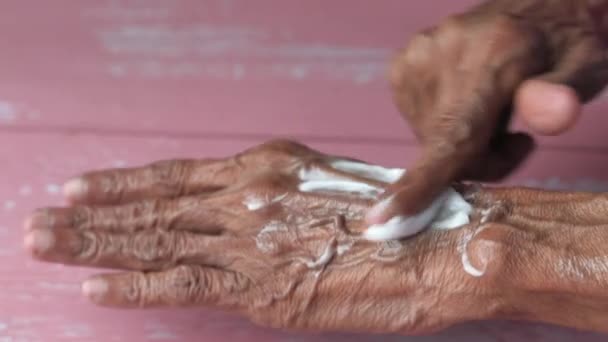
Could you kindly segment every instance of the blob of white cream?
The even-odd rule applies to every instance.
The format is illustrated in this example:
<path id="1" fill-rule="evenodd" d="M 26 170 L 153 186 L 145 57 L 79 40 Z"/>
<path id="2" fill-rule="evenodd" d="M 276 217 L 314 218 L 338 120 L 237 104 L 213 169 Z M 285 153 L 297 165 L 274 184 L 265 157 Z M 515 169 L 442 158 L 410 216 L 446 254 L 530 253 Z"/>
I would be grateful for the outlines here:
<path id="1" fill-rule="evenodd" d="M 426 228 L 435 229 L 453 229 L 461 227 L 470 222 L 469 216 L 472 210 L 471 205 L 465 201 L 463 197 L 453 189 L 449 188 L 445 191 L 427 208 L 417 215 L 409 216 L 397 216 L 382 224 L 372 225 L 364 232 L 363 237 L 368 240 L 375 241 L 388 241 L 407 237 L 418 233 Z M 335 173 L 325 171 L 318 168 L 305 168 L 299 171 L 300 184 L 299 190 L 305 192 L 338 192 L 354 194 L 366 198 L 377 198 L 384 190 L 372 185 L 347 178 Z M 329 163 L 333 169 L 370 180 L 386 183 L 394 183 L 407 171 L 402 169 L 394 169 L 347 160 L 337 160 Z M 392 196 L 379 204 L 380 207 L 389 205 L 392 200 Z"/>

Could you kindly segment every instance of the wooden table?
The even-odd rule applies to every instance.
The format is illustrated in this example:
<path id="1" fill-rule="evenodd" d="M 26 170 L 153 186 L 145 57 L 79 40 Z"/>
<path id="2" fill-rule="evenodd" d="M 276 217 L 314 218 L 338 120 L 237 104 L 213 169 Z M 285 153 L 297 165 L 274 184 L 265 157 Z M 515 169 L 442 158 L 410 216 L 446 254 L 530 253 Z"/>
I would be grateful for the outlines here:
<path id="1" fill-rule="evenodd" d="M 79 282 L 92 271 L 34 262 L 22 251 L 22 222 L 26 214 L 38 206 L 61 205 L 60 184 L 67 178 L 91 168 L 132 166 L 164 158 L 222 156 L 274 137 L 293 137 L 329 152 L 345 154 L 383 164 L 405 166 L 412 161 L 416 153 L 413 136 L 392 105 L 385 76 L 385 65 L 393 50 L 404 45 L 413 32 L 454 11 L 463 9 L 475 1 L 375 0 L 53 0 L 1 0 L 0 5 L 0 265 L 0 342 L 103 341 L 379 341 L 375 336 L 289 334 L 255 327 L 246 320 L 207 310 L 118 311 L 96 308 L 79 296 Z M 608 141 L 602 138 L 608 119 L 602 112 L 608 105 L 602 97 L 590 106 L 576 130 L 558 139 L 541 139 L 539 152 L 508 182 L 563 189 L 608 190 Z M 437 336 L 413 338 L 385 336 L 382 341 L 571 341 L 605 341 L 605 337 L 551 327 L 511 323 L 481 323 L 457 327 Z"/>

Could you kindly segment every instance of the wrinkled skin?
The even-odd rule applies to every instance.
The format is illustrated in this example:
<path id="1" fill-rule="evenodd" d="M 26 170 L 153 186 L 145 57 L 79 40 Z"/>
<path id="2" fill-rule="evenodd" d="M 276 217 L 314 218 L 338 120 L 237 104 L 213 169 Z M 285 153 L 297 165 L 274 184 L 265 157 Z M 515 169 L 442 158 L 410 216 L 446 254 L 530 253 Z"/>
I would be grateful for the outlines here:
<path id="1" fill-rule="evenodd" d="M 143 308 L 163 306 L 183 307 L 202 306 L 238 312 L 265 326 L 316 331 L 396 332 L 406 334 L 429 333 L 464 321 L 503 318 L 530 319 L 581 327 L 576 321 L 549 319 L 525 305 L 539 296 L 536 288 L 549 278 L 530 278 L 525 271 L 547 263 L 540 258 L 547 253 L 546 248 L 534 259 L 535 250 L 527 241 L 542 241 L 546 229 L 563 229 L 563 236 L 570 240 L 572 227 L 579 225 L 593 227 L 606 223 L 606 205 L 594 194 L 556 194 L 524 189 L 492 190 L 460 185 L 460 190 L 475 207 L 470 225 L 447 231 L 429 230 L 409 240 L 375 243 L 361 239 L 360 234 L 365 228 L 363 216 L 374 200 L 350 193 L 300 191 L 298 174 L 301 169 L 315 167 L 367 184 L 383 188 L 389 185 L 331 169 L 328 163 L 336 158 L 288 141 L 275 141 L 251 149 L 227 159 L 166 161 L 140 168 L 91 172 L 66 184 L 65 191 L 73 205 L 66 208 L 47 208 L 36 211 L 26 222 L 26 245 L 36 259 L 67 264 L 118 269 L 124 272 L 97 276 L 84 282 L 83 292 L 98 305 L 125 308 Z M 473 276 L 463 268 L 463 252 L 482 275 Z M 263 200 L 264 206 L 247 207 L 252 198 Z M 599 327 L 606 326 L 606 317 L 595 315 Z M 570 251 L 579 257 L 586 254 L 571 247 Z M 323 256 L 327 249 L 334 251 L 326 261 Z M 519 248 L 526 252 L 525 257 L 518 254 Z"/>
<path id="2" fill-rule="evenodd" d="M 378 206 L 367 217 L 369 224 L 383 223 L 395 216 L 416 214 L 428 206 L 447 185 L 456 180 L 496 181 L 506 176 L 522 162 L 534 148 L 533 138 L 523 133 L 508 133 L 507 129 L 513 108 L 536 131 L 543 134 L 557 134 L 572 126 L 580 110 L 580 102 L 586 102 L 599 93 L 608 80 L 608 63 L 603 39 L 608 37 L 606 14 L 608 1 L 566 0 L 490 0 L 462 14 L 451 16 L 435 27 L 417 34 L 394 60 L 390 76 L 397 106 L 412 128 L 422 147 L 421 155 L 408 174 L 390 188 L 385 197 L 393 196 L 390 205 Z"/>

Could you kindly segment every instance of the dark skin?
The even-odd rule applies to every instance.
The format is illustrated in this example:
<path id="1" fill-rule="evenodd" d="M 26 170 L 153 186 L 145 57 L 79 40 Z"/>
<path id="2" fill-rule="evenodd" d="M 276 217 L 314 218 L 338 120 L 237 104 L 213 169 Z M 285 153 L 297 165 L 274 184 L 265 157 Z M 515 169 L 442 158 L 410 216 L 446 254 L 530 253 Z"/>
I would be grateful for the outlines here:
<path id="1" fill-rule="evenodd" d="M 361 237 L 366 225 L 362 217 L 373 201 L 353 191 L 301 191 L 300 171 L 314 167 L 341 179 L 384 189 L 389 184 L 333 168 L 332 161 L 349 159 L 325 154 L 290 141 L 273 141 L 223 159 L 171 160 L 133 169 L 101 170 L 87 173 L 66 184 L 64 191 L 72 206 L 61 208 L 43 208 L 31 214 L 26 222 L 25 246 L 35 259 L 49 262 L 107 269 L 83 283 L 82 293 L 96 304 L 115 308 L 200 307 L 220 309 L 242 315 L 267 327 L 318 332 L 332 331 L 416 334 L 429 334 L 459 323 L 484 320 L 511 319 L 548 323 L 608 333 L 608 254 L 608 194 L 557 192 L 518 188 L 488 188 L 461 184 L 456 188 L 472 206 L 469 223 L 451 230 L 429 230 L 403 241 L 371 242 Z M 253 198 L 262 203 L 255 208 L 245 205 Z"/>
<path id="2" fill-rule="evenodd" d="M 533 139 L 528 134 L 507 132 L 508 125 L 512 112 L 522 117 L 532 130 L 540 134 L 555 135 L 563 132 L 574 124 L 581 111 L 581 104 L 591 100 L 603 89 L 608 77 L 603 37 L 607 37 L 605 14 L 608 7 L 608 1 L 576 0 L 531 0 L 519 1 L 495 0 L 485 2 L 465 13 L 448 18 L 437 26 L 419 33 L 395 59 L 391 69 L 391 81 L 397 106 L 414 131 L 421 145 L 422 153 L 406 175 L 388 190 L 383 198 L 390 198 L 389 202 L 374 207 L 367 214 L 368 224 L 384 223 L 394 216 L 412 216 L 426 208 L 447 185 L 458 180 L 497 181 L 510 174 L 534 149 Z"/>

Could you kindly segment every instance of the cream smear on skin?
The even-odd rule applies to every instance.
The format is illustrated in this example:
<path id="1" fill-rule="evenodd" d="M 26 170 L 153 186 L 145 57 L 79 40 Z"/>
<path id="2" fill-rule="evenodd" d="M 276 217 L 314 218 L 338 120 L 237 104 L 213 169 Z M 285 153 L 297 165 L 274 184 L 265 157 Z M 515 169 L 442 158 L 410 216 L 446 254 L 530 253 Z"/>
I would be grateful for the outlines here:
<path id="1" fill-rule="evenodd" d="M 364 232 L 363 237 L 371 241 L 389 241 L 411 236 L 427 228 L 444 230 L 458 228 L 470 222 L 469 216 L 472 211 L 471 205 L 465 201 L 463 197 L 453 189 L 449 188 L 443 193 L 425 210 L 415 216 L 397 216 L 382 224 L 372 225 Z M 376 198 L 383 193 L 383 189 L 316 168 L 300 170 L 299 175 L 300 181 L 299 190 L 303 192 L 338 192 L 353 193 L 366 198 Z M 389 168 L 357 162 L 344 160 L 338 160 L 329 163 L 333 169 L 364 178 L 385 183 L 395 183 L 407 170 L 393 168 Z M 392 196 L 379 204 L 380 207 L 389 205 L 392 200 Z"/>
<path id="2" fill-rule="evenodd" d="M 459 228 L 469 223 L 472 206 L 457 192 L 453 188 L 448 188 L 426 209 L 417 215 L 407 217 L 403 216 L 394 217 L 384 224 L 372 225 L 363 233 L 362 238 L 372 241 L 388 243 L 413 235 L 427 228 L 438 230 L 447 230 Z M 298 190 L 304 192 L 323 192 L 346 193 L 373 200 L 378 198 L 385 190 L 381 187 L 355 180 L 338 173 L 316 167 L 301 169 L 298 174 L 299 181 Z M 396 182 L 407 171 L 402 169 L 384 167 L 346 160 L 335 160 L 328 165 L 334 170 L 369 180 L 388 184 Z M 311 269 L 326 266 L 335 255 L 339 256 L 349 251 L 354 241 L 336 246 L 332 243 L 328 244 L 322 254 L 314 260 L 299 260 Z M 271 235 L 286 228 L 280 224 L 272 222 L 260 232 L 256 240 L 259 249 L 268 252 L 275 248 Z M 282 200 L 286 194 L 272 198 L 266 198 L 255 196 L 247 197 L 243 204 L 251 211 L 259 210 Z M 485 270 L 479 270 L 472 266 L 467 255 L 466 248 L 473 235 L 466 237 L 459 247 L 464 270 L 473 277 L 483 276 Z M 393 199 L 390 197 L 380 203 L 379 206 L 388 206 Z"/>

